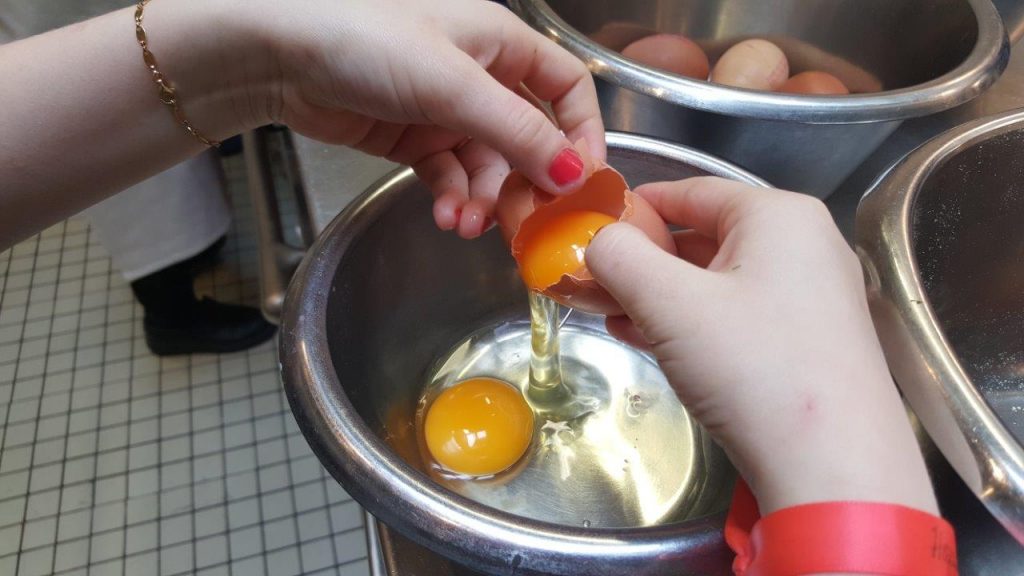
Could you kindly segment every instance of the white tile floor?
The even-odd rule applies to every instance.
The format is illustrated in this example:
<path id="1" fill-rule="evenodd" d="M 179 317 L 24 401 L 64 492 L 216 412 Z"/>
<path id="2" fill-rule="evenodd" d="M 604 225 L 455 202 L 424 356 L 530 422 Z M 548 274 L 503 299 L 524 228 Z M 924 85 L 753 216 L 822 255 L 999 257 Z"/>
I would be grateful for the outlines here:
<path id="1" fill-rule="evenodd" d="M 279 384 L 275 343 L 237 354 L 162 358 L 151 355 L 143 342 L 140 307 L 84 221 L 73 219 L 58 225 L 0 255 L 0 576 L 69 575 L 173 576 L 178 575 L 288 576 L 296 574 L 362 576 L 369 574 L 361 509 L 324 471 L 298 431 Z M 220 264 L 196 282 L 202 291 L 221 300 L 251 302 L 257 297 L 254 232 L 239 157 L 226 162 L 236 219 Z"/>

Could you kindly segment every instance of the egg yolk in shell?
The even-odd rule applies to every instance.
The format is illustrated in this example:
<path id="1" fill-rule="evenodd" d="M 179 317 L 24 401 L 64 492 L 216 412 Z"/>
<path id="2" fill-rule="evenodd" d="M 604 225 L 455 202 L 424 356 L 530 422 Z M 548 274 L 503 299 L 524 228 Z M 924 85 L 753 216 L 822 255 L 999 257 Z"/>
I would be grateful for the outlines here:
<path id="1" fill-rule="evenodd" d="M 443 391 L 433 402 L 427 412 L 424 424 L 424 437 L 431 456 L 444 468 L 452 472 L 473 476 L 485 476 L 495 474 L 509 468 L 523 456 L 531 441 L 534 429 L 534 413 L 518 389 L 502 381 L 490 378 L 474 378 L 459 383 Z"/>
<path id="2" fill-rule="evenodd" d="M 584 256 L 586 248 L 599 229 L 606 225 L 617 221 L 617 219 L 604 213 L 593 211 L 568 211 L 555 216 L 529 238 L 525 239 L 520 260 L 520 274 L 529 289 L 541 291 L 559 282 L 563 275 L 572 274 L 585 266 Z"/>

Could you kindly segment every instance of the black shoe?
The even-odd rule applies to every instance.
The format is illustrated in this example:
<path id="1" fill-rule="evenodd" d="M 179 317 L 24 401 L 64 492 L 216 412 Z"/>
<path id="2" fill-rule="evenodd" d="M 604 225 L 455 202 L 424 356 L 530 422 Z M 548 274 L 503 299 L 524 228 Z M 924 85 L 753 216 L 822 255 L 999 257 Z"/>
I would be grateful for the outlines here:
<path id="1" fill-rule="evenodd" d="M 212 244 L 201 252 L 192 257 L 172 266 L 181 268 L 191 276 L 194 277 L 200 273 L 219 264 L 222 260 L 221 251 L 227 240 L 227 236 L 225 235 L 219 238 Z"/>
<path id="2" fill-rule="evenodd" d="M 205 297 L 186 313 L 172 319 L 146 316 L 144 326 L 147 345 L 154 354 L 162 356 L 202 353 L 228 353 L 248 349 L 269 340 L 276 331 L 276 327 L 265 320 L 256 308 L 220 303 Z"/>
<path id="3" fill-rule="evenodd" d="M 235 136 L 221 142 L 218 151 L 222 157 L 228 157 L 236 155 L 242 152 L 243 148 L 242 140 L 241 136 Z"/>

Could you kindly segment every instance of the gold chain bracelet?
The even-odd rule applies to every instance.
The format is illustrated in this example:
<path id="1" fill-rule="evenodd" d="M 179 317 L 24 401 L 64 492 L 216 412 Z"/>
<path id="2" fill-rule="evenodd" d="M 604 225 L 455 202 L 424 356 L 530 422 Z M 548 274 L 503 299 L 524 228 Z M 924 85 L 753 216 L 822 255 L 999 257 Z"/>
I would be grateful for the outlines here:
<path id="1" fill-rule="evenodd" d="M 175 89 L 159 70 L 155 56 L 149 49 L 147 36 L 143 24 L 143 18 L 144 8 L 151 0 L 140 0 L 136 6 L 135 17 L 136 38 L 143 51 L 143 60 L 158 87 L 160 100 L 171 109 L 174 119 L 190 134 L 203 144 L 210 147 L 218 147 L 220 142 L 208 138 L 198 131 L 185 116 L 179 105 Z"/>

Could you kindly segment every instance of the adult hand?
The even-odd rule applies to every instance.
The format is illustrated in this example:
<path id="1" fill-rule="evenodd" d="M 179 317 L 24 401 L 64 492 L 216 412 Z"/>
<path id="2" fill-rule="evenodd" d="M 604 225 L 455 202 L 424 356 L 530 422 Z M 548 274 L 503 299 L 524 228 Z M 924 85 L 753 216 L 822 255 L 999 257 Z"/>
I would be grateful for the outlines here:
<path id="1" fill-rule="evenodd" d="M 144 29 L 162 76 L 174 87 L 178 113 L 208 139 L 221 140 L 271 122 L 283 123 L 305 135 L 331 143 L 345 144 L 413 167 L 434 193 L 436 223 L 469 239 L 486 228 L 499 187 L 512 164 L 553 194 L 565 193 L 581 185 L 582 163 L 570 143 L 583 137 L 594 156 L 605 157 L 604 133 L 593 82 L 584 64 L 495 4 L 481 0 L 295 0 L 153 0 L 144 7 Z M 136 36 L 133 6 L 95 19 L 0 47 L 0 100 L 4 101 L 5 122 L 0 123 L 0 179 L 6 183 L 0 198 L 0 248 L 199 152 L 204 144 L 188 134 L 159 98 L 153 74 L 146 68 Z M 558 128 L 536 105 L 548 102 Z"/>
<path id="2" fill-rule="evenodd" d="M 500 5 L 478 0 L 445 0 L 427 3 L 413 0 L 307 0 L 266 6 L 274 15 L 257 12 L 267 28 L 280 68 L 279 100 L 274 103 L 274 117 L 299 132 L 324 141 L 346 145 L 411 166 L 434 193 L 436 223 L 443 229 L 456 229 L 462 237 L 474 237 L 483 232 L 499 188 L 512 164 L 537 184 L 556 194 L 579 187 L 582 163 L 570 143 L 583 138 L 597 157 L 605 156 L 604 133 L 593 80 L 582 62 L 533 30 Z M 531 100 L 549 102 L 558 127 Z"/>

